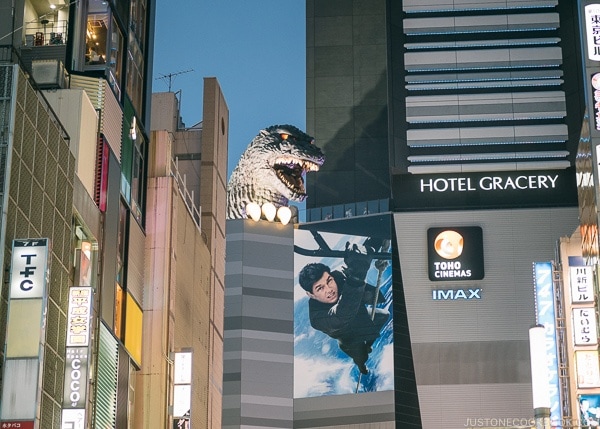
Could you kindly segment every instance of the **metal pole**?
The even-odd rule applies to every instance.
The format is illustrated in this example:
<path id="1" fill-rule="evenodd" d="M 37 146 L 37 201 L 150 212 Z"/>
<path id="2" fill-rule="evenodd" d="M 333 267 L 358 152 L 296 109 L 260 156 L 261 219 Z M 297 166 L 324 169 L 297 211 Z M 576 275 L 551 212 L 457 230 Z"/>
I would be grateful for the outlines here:
<path id="1" fill-rule="evenodd" d="M 539 407 L 534 409 L 535 429 L 551 429 L 550 420 L 551 413 L 550 412 L 550 408 L 543 407 Z"/>

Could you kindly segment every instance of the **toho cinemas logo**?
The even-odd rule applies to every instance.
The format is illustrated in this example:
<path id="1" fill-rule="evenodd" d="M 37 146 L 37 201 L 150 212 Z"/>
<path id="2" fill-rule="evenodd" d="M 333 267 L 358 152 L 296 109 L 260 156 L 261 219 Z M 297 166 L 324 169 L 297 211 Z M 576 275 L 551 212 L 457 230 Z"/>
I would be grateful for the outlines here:
<path id="1" fill-rule="evenodd" d="M 483 241 L 481 227 L 438 227 L 428 229 L 427 233 L 428 247 L 428 270 L 429 280 L 437 282 L 442 281 L 480 280 L 484 278 Z"/>

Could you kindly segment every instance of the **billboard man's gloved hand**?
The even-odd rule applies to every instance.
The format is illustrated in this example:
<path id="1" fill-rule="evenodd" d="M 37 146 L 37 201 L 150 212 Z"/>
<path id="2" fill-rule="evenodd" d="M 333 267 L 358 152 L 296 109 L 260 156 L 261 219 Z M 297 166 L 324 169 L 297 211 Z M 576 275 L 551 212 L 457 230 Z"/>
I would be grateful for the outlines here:
<path id="1" fill-rule="evenodd" d="M 363 282 L 370 267 L 372 259 L 371 255 L 361 253 L 356 244 L 351 245 L 348 241 L 346 245 L 344 262 L 346 266 L 342 270 L 345 276 L 349 279 Z"/>

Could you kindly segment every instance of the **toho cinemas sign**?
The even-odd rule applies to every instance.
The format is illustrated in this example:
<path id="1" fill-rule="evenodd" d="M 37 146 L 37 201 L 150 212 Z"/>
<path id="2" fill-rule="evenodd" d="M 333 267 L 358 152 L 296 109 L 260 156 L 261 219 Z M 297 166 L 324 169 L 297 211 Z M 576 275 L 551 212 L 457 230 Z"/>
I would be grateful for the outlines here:
<path id="1" fill-rule="evenodd" d="M 429 228 L 427 232 L 428 266 L 429 281 L 440 282 L 472 280 L 480 280 L 484 278 L 483 234 L 481 226 L 464 226 L 462 227 L 441 227 Z"/>
<path id="2" fill-rule="evenodd" d="M 425 208 L 430 209 L 476 209 L 499 208 L 552 207 L 577 206 L 577 190 L 574 167 L 561 170 L 544 170 L 442 174 L 409 174 L 395 175 L 393 179 L 394 205 L 396 210 Z"/>

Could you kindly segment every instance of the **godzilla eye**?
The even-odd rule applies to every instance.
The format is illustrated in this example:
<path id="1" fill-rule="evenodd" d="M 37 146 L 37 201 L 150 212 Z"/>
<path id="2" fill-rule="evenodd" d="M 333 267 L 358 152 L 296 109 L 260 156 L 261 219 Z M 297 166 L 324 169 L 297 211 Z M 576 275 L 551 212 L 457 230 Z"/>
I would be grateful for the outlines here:
<path id="1" fill-rule="evenodd" d="M 288 139 L 290 135 L 285 133 L 281 133 L 280 136 L 283 140 L 287 140 Z"/>

